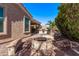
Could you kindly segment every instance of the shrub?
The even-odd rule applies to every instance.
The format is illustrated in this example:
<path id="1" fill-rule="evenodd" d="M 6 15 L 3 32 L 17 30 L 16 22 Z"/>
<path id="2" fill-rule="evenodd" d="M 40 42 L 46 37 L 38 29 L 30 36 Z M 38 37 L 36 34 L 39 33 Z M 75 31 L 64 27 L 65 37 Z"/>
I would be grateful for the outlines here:
<path id="1" fill-rule="evenodd" d="M 76 40 L 74 39 L 79 40 L 79 4 L 75 3 L 74 4 L 72 3 L 68 4 L 61 4 L 59 8 L 57 9 L 59 9 L 59 13 L 58 16 L 57 16 L 55 21 L 58 28 L 62 34 L 70 38 Z"/>

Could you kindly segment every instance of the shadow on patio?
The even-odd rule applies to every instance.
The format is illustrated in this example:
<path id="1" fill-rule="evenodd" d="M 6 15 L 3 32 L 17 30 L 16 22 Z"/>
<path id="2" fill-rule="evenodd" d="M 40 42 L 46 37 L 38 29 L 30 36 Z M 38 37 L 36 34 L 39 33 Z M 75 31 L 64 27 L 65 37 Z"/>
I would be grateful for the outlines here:
<path id="1" fill-rule="evenodd" d="M 77 42 L 72 41 L 68 40 L 69 39 L 63 36 L 59 33 L 55 33 L 54 36 L 54 40 L 55 40 L 53 44 L 54 44 L 54 47 L 55 45 L 58 49 L 59 50 L 55 50 L 56 56 L 79 56 L 79 43 Z"/>

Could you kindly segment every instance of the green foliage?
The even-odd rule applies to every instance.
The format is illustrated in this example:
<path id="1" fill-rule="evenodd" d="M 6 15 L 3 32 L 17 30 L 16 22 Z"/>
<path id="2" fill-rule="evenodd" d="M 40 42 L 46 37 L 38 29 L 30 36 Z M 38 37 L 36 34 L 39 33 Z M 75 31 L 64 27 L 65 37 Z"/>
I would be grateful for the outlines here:
<path id="1" fill-rule="evenodd" d="M 61 4 L 61 6 L 57 9 L 59 9 L 59 13 L 58 16 L 57 16 L 55 21 L 57 26 L 62 34 L 72 39 L 72 38 L 78 40 L 79 40 L 79 4 L 75 3 L 74 4 L 72 3 L 68 4 Z"/>
<path id="2" fill-rule="evenodd" d="M 49 28 L 52 29 L 55 25 L 56 27 L 55 22 L 55 21 L 48 21 Z"/>

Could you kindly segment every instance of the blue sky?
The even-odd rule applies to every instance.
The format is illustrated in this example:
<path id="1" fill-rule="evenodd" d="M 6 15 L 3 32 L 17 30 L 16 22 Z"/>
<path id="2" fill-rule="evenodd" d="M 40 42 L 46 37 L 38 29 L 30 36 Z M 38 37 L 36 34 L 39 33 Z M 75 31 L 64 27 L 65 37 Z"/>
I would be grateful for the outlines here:
<path id="1" fill-rule="evenodd" d="M 60 5 L 60 3 L 23 3 L 23 4 L 31 14 L 33 17 L 35 19 L 39 21 L 43 24 L 45 24 L 50 20 L 52 20 L 53 21 L 57 15 L 58 13 L 58 8 Z"/>

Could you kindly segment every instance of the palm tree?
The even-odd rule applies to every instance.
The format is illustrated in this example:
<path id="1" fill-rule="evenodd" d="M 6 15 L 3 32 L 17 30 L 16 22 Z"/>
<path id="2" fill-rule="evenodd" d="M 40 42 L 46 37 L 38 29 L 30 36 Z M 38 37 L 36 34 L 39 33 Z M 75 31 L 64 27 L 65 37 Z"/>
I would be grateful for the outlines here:
<path id="1" fill-rule="evenodd" d="M 47 25 L 49 25 L 49 28 L 48 28 L 50 32 L 51 34 L 52 32 L 53 27 L 57 26 L 55 25 L 55 21 L 50 21 L 52 20 L 48 21 Z"/>
<path id="2" fill-rule="evenodd" d="M 55 21 L 50 21 L 52 20 L 48 21 L 47 25 L 49 25 L 49 28 L 52 29 L 55 25 Z"/>

